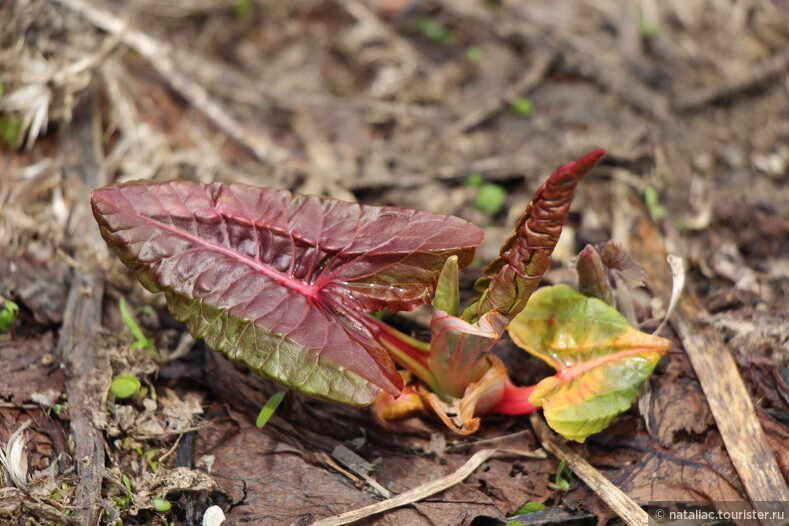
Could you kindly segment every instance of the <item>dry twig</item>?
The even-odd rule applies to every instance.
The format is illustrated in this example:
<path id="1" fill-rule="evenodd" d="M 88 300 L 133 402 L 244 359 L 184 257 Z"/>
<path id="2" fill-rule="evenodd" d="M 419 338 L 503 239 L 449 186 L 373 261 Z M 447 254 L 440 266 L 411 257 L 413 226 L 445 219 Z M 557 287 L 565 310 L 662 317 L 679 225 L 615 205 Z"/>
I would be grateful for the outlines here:
<path id="1" fill-rule="evenodd" d="M 763 430 L 756 416 L 752 402 L 729 349 L 715 328 L 704 321 L 710 318 L 692 288 L 688 288 L 680 300 L 676 311 L 670 321 L 682 339 L 683 345 L 701 384 L 729 455 L 752 502 L 766 501 L 789 502 L 789 490 L 765 437 Z M 666 279 L 660 277 L 669 273 L 665 263 L 665 250 L 663 241 L 657 229 L 648 221 L 642 221 L 638 232 L 631 240 L 631 249 L 635 258 L 642 263 L 652 278 L 649 282 L 659 296 L 669 297 L 670 287 Z"/>
<path id="2" fill-rule="evenodd" d="M 606 478 L 595 468 L 579 454 L 562 443 L 557 438 L 548 427 L 541 415 L 533 414 L 531 418 L 531 423 L 543 446 L 547 450 L 559 459 L 565 459 L 571 470 L 580 478 L 621 518 L 630 526 L 648 526 L 648 515 L 640 506 Z"/>
<path id="3" fill-rule="evenodd" d="M 429 482 L 391 498 L 362 508 L 317 521 L 311 526 L 340 526 L 352 523 L 367 517 L 417 502 L 447 489 L 462 482 L 469 476 L 482 464 L 496 454 L 516 455 L 531 458 L 545 458 L 545 454 L 539 451 L 534 452 L 504 449 L 483 449 L 472 455 L 466 463 L 453 473 Z"/>
<path id="4" fill-rule="evenodd" d="M 73 277 L 64 314 L 58 349 L 64 368 L 70 407 L 71 426 L 75 447 L 74 455 L 77 472 L 76 494 L 73 504 L 77 509 L 75 517 L 80 524 L 97 524 L 102 510 L 100 505 L 104 465 L 104 439 L 94 423 L 93 412 L 103 407 L 109 382 L 109 360 L 100 354 L 97 337 L 101 324 L 104 278 L 97 261 L 90 261 L 98 245 L 104 247 L 97 230 L 90 225 L 92 219 L 88 210 L 88 188 L 95 188 L 103 183 L 99 157 L 101 138 L 94 89 L 88 89 L 84 99 L 74 112 L 75 117 L 62 132 L 62 149 L 67 180 L 73 182 L 73 197 L 75 204 L 70 219 L 72 228 L 77 232 L 90 234 L 78 239 L 79 246 L 74 246 L 76 260 L 84 264 L 90 270 L 73 269 Z"/>

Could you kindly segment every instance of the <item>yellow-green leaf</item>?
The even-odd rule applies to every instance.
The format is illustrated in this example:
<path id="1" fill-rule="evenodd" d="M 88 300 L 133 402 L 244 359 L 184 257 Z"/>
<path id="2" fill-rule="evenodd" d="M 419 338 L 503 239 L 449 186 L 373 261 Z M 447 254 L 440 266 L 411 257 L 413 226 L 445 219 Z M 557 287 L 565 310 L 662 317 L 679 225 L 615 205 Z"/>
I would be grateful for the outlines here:
<path id="1" fill-rule="evenodd" d="M 586 297 L 564 285 L 542 288 L 534 293 L 525 309 L 516 317 L 508 328 L 512 339 L 529 353 L 543 360 L 558 371 L 556 375 L 542 380 L 536 387 L 530 398 L 532 404 L 543 407 L 545 417 L 551 427 L 565 437 L 582 442 L 590 435 L 605 429 L 616 415 L 628 409 L 637 398 L 637 389 L 646 379 L 662 356 L 671 346 L 669 340 L 634 330 L 620 313 L 599 299 Z"/>
<path id="2" fill-rule="evenodd" d="M 118 376 L 111 383 L 110 391 L 116 398 L 121 399 L 130 398 L 140 390 L 141 384 L 137 378 L 130 376 Z"/>

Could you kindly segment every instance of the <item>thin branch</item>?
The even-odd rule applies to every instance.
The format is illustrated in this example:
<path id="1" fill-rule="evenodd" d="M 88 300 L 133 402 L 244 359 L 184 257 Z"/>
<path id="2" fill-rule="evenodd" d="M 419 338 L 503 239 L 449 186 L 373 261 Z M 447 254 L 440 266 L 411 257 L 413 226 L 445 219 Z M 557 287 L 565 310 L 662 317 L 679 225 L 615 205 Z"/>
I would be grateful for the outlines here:
<path id="1" fill-rule="evenodd" d="M 388 499 L 362 508 L 317 521 L 311 526 L 341 526 L 387 511 L 414 503 L 441 492 L 464 481 L 469 476 L 482 464 L 496 454 L 504 454 L 522 456 L 530 458 L 545 458 L 544 453 L 527 451 L 504 449 L 483 449 L 472 455 L 466 463 L 453 473 L 427 483 Z"/>
<path id="2" fill-rule="evenodd" d="M 649 521 L 647 513 L 634 501 L 606 478 L 595 468 L 579 454 L 562 443 L 558 441 L 556 435 L 549 429 L 542 416 L 534 413 L 531 417 L 531 423 L 543 446 L 547 450 L 559 459 L 565 459 L 571 470 L 611 508 L 621 518 L 630 526 L 647 526 Z"/>
<path id="3" fill-rule="evenodd" d="M 101 137 L 97 90 L 91 85 L 74 111 L 74 118 L 61 131 L 61 151 L 66 190 L 71 202 L 75 203 L 69 218 L 73 244 L 70 248 L 79 265 L 72 270 L 72 280 L 65 309 L 58 344 L 58 355 L 61 359 L 65 375 L 77 478 L 75 498 L 72 503 L 76 508 L 75 518 L 78 523 L 89 525 L 98 524 L 100 518 L 102 481 L 105 473 L 105 455 L 103 435 L 94 422 L 95 413 L 104 407 L 111 371 L 108 357 L 103 354 L 98 342 L 102 316 L 102 301 L 105 280 L 101 267 L 101 254 L 107 253 L 97 228 L 91 226 L 92 220 L 88 211 L 89 189 L 104 185 L 101 151 Z"/>
<path id="4" fill-rule="evenodd" d="M 756 502 L 789 502 L 789 489 L 759 421 L 752 401 L 730 350 L 716 329 L 708 323 L 709 315 L 692 287 L 686 290 L 679 301 L 677 309 L 669 319 L 682 341 L 683 346 L 697 376 L 706 397 L 729 456 L 751 501 Z M 631 252 L 644 266 L 651 278 L 648 282 L 658 296 L 667 297 L 671 293 L 664 277 L 669 271 L 665 262 L 665 246 L 661 235 L 650 221 L 642 221 L 639 230 L 631 239 Z"/>

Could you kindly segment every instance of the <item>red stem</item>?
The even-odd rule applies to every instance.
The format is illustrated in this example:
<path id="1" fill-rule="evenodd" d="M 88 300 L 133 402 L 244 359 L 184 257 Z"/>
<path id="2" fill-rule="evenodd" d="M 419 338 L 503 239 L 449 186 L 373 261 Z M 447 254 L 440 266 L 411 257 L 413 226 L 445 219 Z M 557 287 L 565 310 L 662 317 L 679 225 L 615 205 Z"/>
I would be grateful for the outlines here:
<path id="1" fill-rule="evenodd" d="M 424 351 L 397 337 L 396 335 L 389 331 L 381 330 L 379 334 L 379 338 L 384 345 L 391 350 L 392 346 L 409 358 L 426 369 L 429 369 L 427 362 L 426 355 Z"/>
<path id="2" fill-rule="evenodd" d="M 489 413 L 507 415 L 525 415 L 536 411 L 541 408 L 533 405 L 529 402 L 529 398 L 536 386 L 536 385 L 522 387 L 514 385 L 508 377 L 506 377 L 503 395 L 500 401 L 490 409 Z"/>

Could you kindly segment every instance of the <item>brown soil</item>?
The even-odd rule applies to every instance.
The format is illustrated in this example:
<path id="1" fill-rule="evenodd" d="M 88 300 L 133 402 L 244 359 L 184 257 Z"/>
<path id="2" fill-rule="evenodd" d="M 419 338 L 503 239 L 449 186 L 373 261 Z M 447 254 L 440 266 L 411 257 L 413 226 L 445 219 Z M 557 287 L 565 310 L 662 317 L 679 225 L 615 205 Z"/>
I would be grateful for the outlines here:
<path id="1" fill-rule="evenodd" d="M 638 294 L 638 312 L 649 329 L 664 311 L 671 279 L 660 256 L 662 248 L 686 258 L 688 295 L 700 299 L 681 314 L 723 356 L 731 351 L 750 395 L 767 447 L 785 480 L 789 475 L 789 91 L 789 5 L 785 0 L 564 2 L 357 0 L 206 0 L 106 3 L 90 0 L 31 0 L 0 4 L 0 296 L 22 307 L 13 332 L 0 335 L 0 443 L 7 454 L 9 438 L 26 422 L 24 454 L 15 456 L 21 484 L 6 467 L 0 492 L 0 523 L 27 524 L 200 524 L 206 508 L 218 504 L 231 524 L 305 524 L 381 500 L 366 482 L 331 458 L 340 444 L 375 466 L 369 476 L 394 495 L 456 470 L 480 447 L 537 449 L 541 443 L 525 418 L 488 418 L 473 437 L 456 436 L 433 418 L 411 418 L 395 431 L 375 425 L 367 409 L 351 409 L 291 394 L 264 429 L 253 424 L 263 402 L 279 386 L 252 376 L 204 346 L 168 315 L 162 297 L 145 292 L 102 242 L 88 207 L 88 190 L 114 181 L 183 178 L 199 181 L 237 181 L 360 202 L 419 208 L 463 217 L 487 229 L 479 261 L 492 258 L 535 189 L 552 170 L 592 149 L 605 148 L 609 153 L 577 192 L 568 228 L 545 282 L 567 281 L 571 259 L 585 244 L 615 239 L 631 249 L 650 272 L 649 287 Z M 748 449 L 731 441 L 692 353 L 692 337 L 675 318 L 666 331 L 676 344 L 650 380 L 641 403 L 582 445 L 570 445 L 641 506 L 656 501 L 736 501 L 755 497 L 735 451 Z M 529 523 L 620 520 L 588 485 L 574 477 L 567 492 L 553 486 L 558 460 L 495 456 L 464 480 L 441 493 L 357 524 L 432 525 L 500 524 L 525 501 L 538 501 L 549 509 L 529 517 Z M 521 381 L 533 381 L 545 370 L 507 340 L 497 350 Z M 477 203 L 478 188 L 466 183 L 474 173 L 506 190 L 505 205 L 491 213 Z M 160 354 L 159 361 L 137 347 L 119 312 L 123 297 Z M 121 374 L 142 379 L 142 392 L 128 402 L 107 398 L 110 381 Z M 152 496 L 169 500 L 172 510 L 155 511 Z M 401 322 L 418 329 L 425 319 L 418 313 Z M 463 280 L 469 284 L 482 270 L 473 265 Z M 731 408 L 733 427 L 748 416 Z"/>

